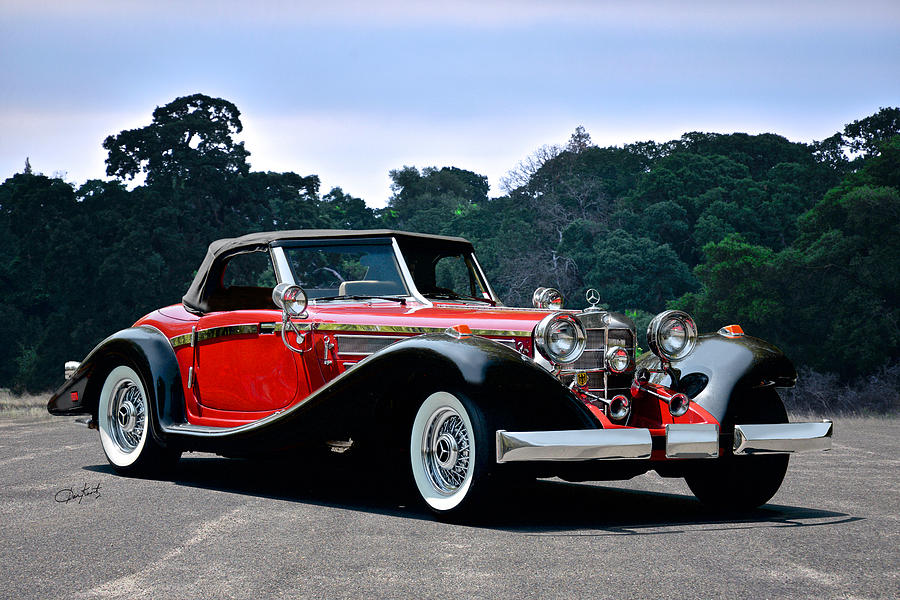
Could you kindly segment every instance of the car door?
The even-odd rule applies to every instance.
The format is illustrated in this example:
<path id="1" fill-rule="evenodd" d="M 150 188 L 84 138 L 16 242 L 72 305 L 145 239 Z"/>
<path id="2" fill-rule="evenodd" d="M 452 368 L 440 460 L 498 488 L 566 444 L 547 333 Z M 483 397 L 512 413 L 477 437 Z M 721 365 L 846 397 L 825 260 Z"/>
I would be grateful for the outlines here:
<path id="1" fill-rule="evenodd" d="M 287 406 L 303 391 L 295 357 L 284 345 L 276 328 L 280 326 L 280 314 L 275 311 L 240 310 L 222 314 L 212 314 L 201 318 L 198 324 L 198 343 L 196 348 L 194 369 L 195 377 L 194 392 L 201 407 L 224 411 L 252 412 L 277 410 Z"/>
<path id="2" fill-rule="evenodd" d="M 286 348 L 281 337 L 281 313 L 270 300 L 275 281 L 267 251 L 235 255 L 227 264 L 214 303 L 216 310 L 201 317 L 197 325 L 193 392 L 201 408 L 234 413 L 270 412 L 286 407 L 299 397 L 305 397 L 309 392 L 309 377 L 305 375 L 306 365 L 300 364 L 301 355 L 297 355 Z"/>

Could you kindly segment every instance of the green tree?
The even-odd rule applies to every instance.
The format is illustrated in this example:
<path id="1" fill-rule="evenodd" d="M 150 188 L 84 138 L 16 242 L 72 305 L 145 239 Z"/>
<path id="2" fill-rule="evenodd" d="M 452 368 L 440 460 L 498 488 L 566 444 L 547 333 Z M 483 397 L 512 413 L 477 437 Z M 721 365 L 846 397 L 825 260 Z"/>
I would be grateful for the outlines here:
<path id="1" fill-rule="evenodd" d="M 860 153 L 864 159 L 878 155 L 883 144 L 896 136 L 900 135 L 900 108 L 891 107 L 882 108 L 875 114 L 855 121 L 845 126 L 842 137 L 845 147 L 852 151 Z"/>
<path id="2" fill-rule="evenodd" d="M 415 167 L 405 166 L 401 169 L 390 171 L 393 194 L 388 203 L 385 219 L 387 223 L 397 227 L 432 233 L 441 233 L 446 223 L 469 208 L 487 201 L 489 188 L 487 177 L 473 172 L 453 167 L 426 167 L 420 172 Z"/>
<path id="3" fill-rule="evenodd" d="M 593 245 L 594 264 L 584 277 L 586 287 L 594 287 L 601 293 L 601 301 L 614 310 L 639 308 L 651 312 L 660 312 L 671 298 L 676 298 L 696 287 L 696 282 L 689 269 L 669 246 L 643 237 L 636 237 L 622 230 L 615 230 L 596 239 Z"/>
<path id="4" fill-rule="evenodd" d="M 242 175 L 248 172 L 247 158 L 250 154 L 244 149 L 243 142 L 236 143 L 232 137 L 242 131 L 240 112 L 232 102 L 200 94 L 178 98 L 162 107 L 155 108 L 151 125 L 108 136 L 103 143 L 104 149 L 108 150 L 107 174 L 122 179 L 132 179 L 141 172 L 145 173 L 147 185 L 168 185 L 173 187 L 193 179 L 207 179 L 212 173 L 221 177 L 232 175 Z"/>

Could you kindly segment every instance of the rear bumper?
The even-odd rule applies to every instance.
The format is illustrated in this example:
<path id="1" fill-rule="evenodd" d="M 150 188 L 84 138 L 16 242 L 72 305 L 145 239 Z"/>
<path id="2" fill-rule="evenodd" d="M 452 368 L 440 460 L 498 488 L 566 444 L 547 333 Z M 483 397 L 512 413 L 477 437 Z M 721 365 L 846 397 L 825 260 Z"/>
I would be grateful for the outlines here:
<path id="1" fill-rule="evenodd" d="M 637 428 L 612 429 L 512 432 L 501 430 L 496 431 L 496 457 L 497 463 L 547 461 L 635 460 L 650 459 L 653 448 L 653 437 L 649 429 Z M 830 449 L 833 425 L 830 421 L 819 423 L 796 423 L 764 425 L 739 425 L 735 427 L 734 454 L 783 453 Z M 717 458 L 720 451 L 720 438 L 717 424 L 670 424 L 665 427 L 665 455 L 666 459 Z"/>

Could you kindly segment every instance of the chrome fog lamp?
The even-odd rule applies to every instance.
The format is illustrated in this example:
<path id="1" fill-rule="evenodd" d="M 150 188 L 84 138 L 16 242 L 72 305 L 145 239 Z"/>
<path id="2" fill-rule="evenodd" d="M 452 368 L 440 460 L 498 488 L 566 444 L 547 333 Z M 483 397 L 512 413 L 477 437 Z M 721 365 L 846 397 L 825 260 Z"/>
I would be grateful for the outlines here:
<path id="1" fill-rule="evenodd" d="M 692 352 L 696 344 L 698 335 L 697 327 L 693 319 L 685 311 L 671 310 L 657 314 L 649 324 L 647 333 L 648 343 L 651 351 L 665 361 L 672 361 L 684 358 Z"/>
<path id="2" fill-rule="evenodd" d="M 283 310 L 288 316 L 295 317 L 299 317 L 303 315 L 307 306 L 307 298 L 303 289 L 299 286 L 287 283 L 280 283 L 273 289 L 272 296 L 273 301 L 277 307 Z"/>
<path id="3" fill-rule="evenodd" d="M 533 334 L 535 345 L 540 353 L 553 363 L 570 363 L 576 361 L 583 353 L 586 343 L 586 331 L 582 323 L 574 317 L 567 314 L 556 313 L 548 315 L 538 323 Z"/>
<path id="4" fill-rule="evenodd" d="M 551 288 L 539 287 L 534 292 L 532 300 L 534 308 L 560 310 L 563 306 L 563 296 L 558 290 Z"/>
<path id="5" fill-rule="evenodd" d="M 620 346 L 611 346 L 606 353 L 606 363 L 611 372 L 618 374 L 625 372 L 630 365 L 630 357 L 626 349 Z"/>

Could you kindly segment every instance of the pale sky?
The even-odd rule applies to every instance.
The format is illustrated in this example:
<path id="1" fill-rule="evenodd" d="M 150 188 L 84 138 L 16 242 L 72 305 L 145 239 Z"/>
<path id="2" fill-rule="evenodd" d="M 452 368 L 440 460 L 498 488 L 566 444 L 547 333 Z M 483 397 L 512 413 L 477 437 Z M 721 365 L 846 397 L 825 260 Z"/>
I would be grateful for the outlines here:
<path id="1" fill-rule="evenodd" d="M 667 141 L 687 131 L 778 133 L 803 143 L 821 139 L 885 106 L 900 106 L 900 0 L 720 2 L 537 0 L 410 2 L 400 0 L 307 2 L 222 0 L 82 1 L 0 0 L 0 181 L 22 170 L 26 155 L 36 172 L 66 172 L 66 180 L 79 185 L 90 178 L 105 178 L 103 138 L 118 131 L 150 124 L 153 108 L 195 92 L 229 99 L 240 108 L 252 169 L 320 175 L 323 194 L 335 185 L 375 206 L 383 206 L 390 195 L 389 171 L 404 166 L 456 166 L 489 176 L 493 195 L 500 195 L 499 179 L 541 144 L 565 143 L 576 126 L 583 125 L 600 146 L 646 140 Z"/>

